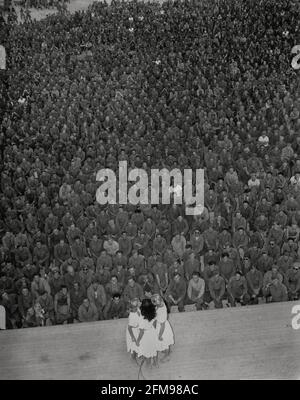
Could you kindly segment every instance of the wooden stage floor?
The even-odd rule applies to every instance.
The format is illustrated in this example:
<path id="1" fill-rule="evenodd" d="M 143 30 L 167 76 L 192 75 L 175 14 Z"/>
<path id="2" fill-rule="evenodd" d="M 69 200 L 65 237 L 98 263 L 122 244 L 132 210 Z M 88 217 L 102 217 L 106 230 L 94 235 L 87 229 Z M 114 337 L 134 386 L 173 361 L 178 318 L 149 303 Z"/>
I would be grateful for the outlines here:
<path id="1" fill-rule="evenodd" d="M 169 361 L 152 370 L 144 365 L 143 372 L 146 379 L 176 379 L 300 379 L 300 330 L 293 330 L 291 323 L 292 316 L 291 311 L 294 303 L 289 302 L 239 308 L 194 312 L 176 313 L 169 315 L 175 332 L 176 342 Z M 125 336 L 126 320 L 120 320 L 26 329 L 0 332 L 0 379 L 93 379 L 100 380 L 109 379 L 131 380 L 138 378 L 138 366 L 130 360 L 126 350 Z"/>

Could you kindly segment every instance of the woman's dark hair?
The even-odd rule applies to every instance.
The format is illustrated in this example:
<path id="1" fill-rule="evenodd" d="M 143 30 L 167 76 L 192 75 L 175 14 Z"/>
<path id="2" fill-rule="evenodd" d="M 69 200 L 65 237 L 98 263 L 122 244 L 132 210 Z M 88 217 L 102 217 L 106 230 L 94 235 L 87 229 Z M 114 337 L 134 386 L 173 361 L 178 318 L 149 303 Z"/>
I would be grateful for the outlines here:
<path id="1" fill-rule="evenodd" d="M 142 302 L 140 309 L 142 315 L 146 320 L 151 321 L 156 317 L 156 308 L 154 304 L 152 303 L 151 299 L 143 299 Z"/>

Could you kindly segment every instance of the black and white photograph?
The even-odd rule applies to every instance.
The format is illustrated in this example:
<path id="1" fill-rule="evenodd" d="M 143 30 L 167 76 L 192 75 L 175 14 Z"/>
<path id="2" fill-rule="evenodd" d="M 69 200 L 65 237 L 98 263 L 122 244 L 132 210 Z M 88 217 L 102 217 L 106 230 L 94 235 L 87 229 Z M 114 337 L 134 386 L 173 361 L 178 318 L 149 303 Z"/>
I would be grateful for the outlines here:
<path id="1" fill-rule="evenodd" d="M 199 395 L 202 380 L 300 380 L 300 0 L 0 0 L 0 380 L 95 381 L 108 383 L 100 394 L 132 397 L 138 393 L 131 381 L 152 382 L 146 394 Z"/>

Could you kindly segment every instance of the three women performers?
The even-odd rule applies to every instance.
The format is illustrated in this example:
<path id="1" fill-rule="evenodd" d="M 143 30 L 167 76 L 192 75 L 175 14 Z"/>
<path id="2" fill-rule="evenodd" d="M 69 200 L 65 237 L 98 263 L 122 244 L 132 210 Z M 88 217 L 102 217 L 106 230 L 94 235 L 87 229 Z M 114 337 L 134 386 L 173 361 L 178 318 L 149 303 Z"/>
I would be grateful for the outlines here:
<path id="1" fill-rule="evenodd" d="M 167 317 L 167 310 L 164 302 L 160 295 L 156 294 L 150 299 L 145 299 L 140 303 L 139 299 L 133 299 L 130 304 L 130 312 L 126 334 L 127 350 L 134 359 L 139 358 L 151 365 L 157 365 L 158 361 L 158 356 L 161 352 L 162 356 L 161 361 L 165 361 L 170 353 L 170 348 L 174 343 L 174 334 Z"/>

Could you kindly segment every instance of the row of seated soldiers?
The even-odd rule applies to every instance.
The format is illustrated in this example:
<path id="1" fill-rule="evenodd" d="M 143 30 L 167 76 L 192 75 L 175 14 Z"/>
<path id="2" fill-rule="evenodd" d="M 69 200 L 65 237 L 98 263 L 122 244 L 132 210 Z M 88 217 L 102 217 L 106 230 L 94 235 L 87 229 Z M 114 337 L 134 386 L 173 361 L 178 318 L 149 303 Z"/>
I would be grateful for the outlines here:
<path id="1" fill-rule="evenodd" d="M 168 306 L 177 305 L 180 312 L 186 304 L 195 304 L 197 309 L 206 309 L 212 301 L 216 308 L 221 308 L 226 300 L 228 305 L 235 306 L 237 302 L 243 304 L 257 304 L 260 297 L 270 301 L 298 300 L 300 291 L 300 276 L 298 251 L 291 252 L 287 249 L 281 249 L 273 238 L 268 238 L 268 245 L 260 248 L 255 241 L 245 251 L 227 243 L 221 251 L 210 248 L 197 253 L 189 241 L 180 257 L 173 248 L 167 248 L 162 254 L 156 253 L 146 258 L 138 249 L 134 248 L 129 259 L 118 249 L 112 253 L 113 243 L 117 243 L 111 236 L 104 242 L 104 246 L 95 264 L 92 257 L 84 257 L 79 261 L 71 257 L 46 265 L 31 262 L 21 265 L 17 257 L 2 268 L 0 281 L 1 303 L 5 306 L 10 323 L 12 327 L 28 326 L 27 320 L 37 319 L 37 314 L 44 316 L 38 319 L 41 323 L 58 323 L 126 317 L 129 301 L 136 297 L 141 298 L 157 293 L 162 294 Z M 41 242 L 37 242 L 38 247 L 45 246 Z M 61 241 L 55 246 L 61 246 L 65 244 Z M 196 231 L 195 235 L 202 235 Z M 110 246 L 105 246 L 106 241 Z"/>

